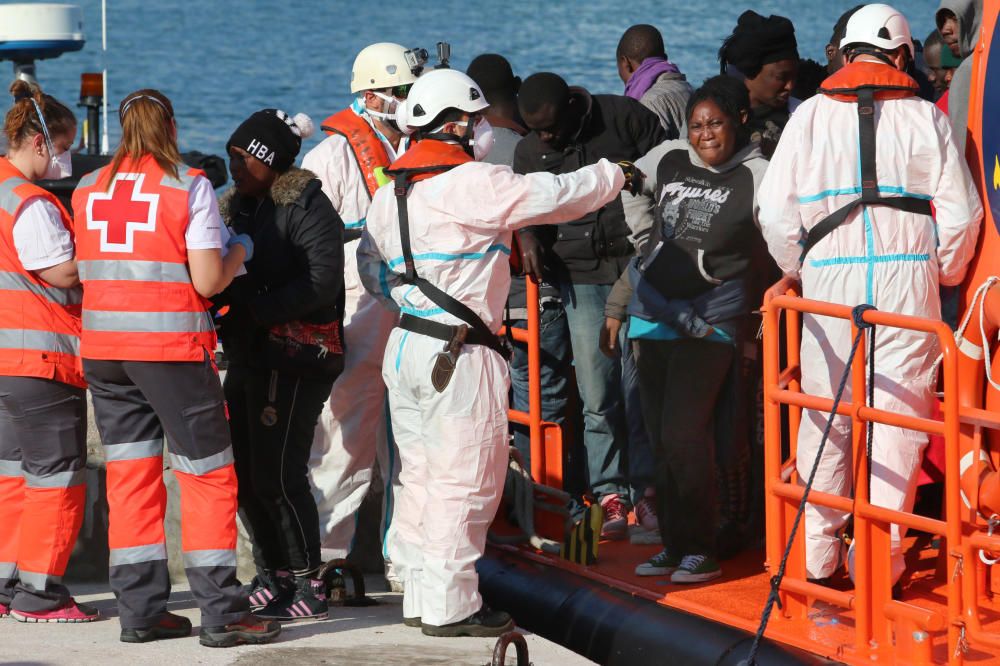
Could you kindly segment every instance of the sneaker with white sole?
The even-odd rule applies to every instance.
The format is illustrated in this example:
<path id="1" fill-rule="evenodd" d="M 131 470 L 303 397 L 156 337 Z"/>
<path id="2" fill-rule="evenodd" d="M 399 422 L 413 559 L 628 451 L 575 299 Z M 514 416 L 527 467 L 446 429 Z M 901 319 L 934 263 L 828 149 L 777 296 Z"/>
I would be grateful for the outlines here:
<path id="1" fill-rule="evenodd" d="M 325 581 L 298 576 L 295 580 L 295 591 L 293 596 L 283 603 L 273 603 L 261 610 L 256 612 L 257 617 L 264 620 L 291 621 L 309 619 L 326 619 L 329 614 L 329 607 Z"/>
<path id="2" fill-rule="evenodd" d="M 253 579 L 249 587 L 248 600 L 251 611 L 261 610 L 273 604 L 283 604 L 295 594 L 295 588 L 294 579 L 290 572 L 283 570 L 275 571 L 259 570 Z"/>
<path id="3" fill-rule="evenodd" d="M 671 577 L 671 582 L 680 584 L 705 582 L 721 577 L 721 569 L 718 563 L 714 558 L 704 555 L 685 555 Z"/>
<path id="4" fill-rule="evenodd" d="M 669 554 L 667 550 L 664 550 L 652 557 L 647 561 L 638 565 L 635 570 L 635 574 L 639 576 L 662 576 L 671 574 L 680 566 L 680 559 Z"/>
<path id="5" fill-rule="evenodd" d="M 601 531 L 601 538 L 611 540 L 624 540 L 627 534 L 628 518 L 628 508 L 617 493 L 603 496 L 600 502 L 604 515 L 604 520 Z"/>
<path id="6" fill-rule="evenodd" d="M 0 618 L 6 617 L 10 614 L 10 609 L 8 605 L 4 603 L 0 603 Z"/>
<path id="7" fill-rule="evenodd" d="M 660 530 L 648 530 L 644 529 L 639 525 L 630 526 L 629 535 L 629 540 L 632 545 L 660 545 L 663 543 Z"/>
<path id="8" fill-rule="evenodd" d="M 647 531 L 654 532 L 659 532 L 659 525 L 655 502 L 655 495 L 652 490 L 647 490 L 644 496 L 640 501 L 636 503 L 635 512 L 637 523 Z"/>
<path id="9" fill-rule="evenodd" d="M 100 613 L 96 608 L 83 604 L 78 603 L 71 597 L 64 606 L 54 609 L 39 611 L 23 611 L 11 608 L 10 614 L 13 619 L 23 623 L 81 623 L 92 622 L 100 619 Z"/>

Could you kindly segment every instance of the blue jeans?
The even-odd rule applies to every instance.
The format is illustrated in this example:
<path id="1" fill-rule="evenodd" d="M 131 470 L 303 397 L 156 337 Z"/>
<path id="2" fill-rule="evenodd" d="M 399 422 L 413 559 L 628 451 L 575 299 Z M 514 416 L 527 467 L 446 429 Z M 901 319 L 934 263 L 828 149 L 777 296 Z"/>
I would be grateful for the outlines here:
<path id="1" fill-rule="evenodd" d="M 628 437 L 627 460 L 627 478 L 632 494 L 632 502 L 635 503 L 642 499 L 646 490 L 654 485 L 655 460 L 652 446 L 643 416 L 639 385 L 639 379 L 633 347 L 628 337 L 628 326 L 627 321 L 622 327 L 619 341 L 622 352 L 622 387 L 624 398 L 624 410 Z"/>
<path id="2" fill-rule="evenodd" d="M 568 395 L 568 379 L 571 360 L 566 315 L 562 306 L 554 301 L 545 305 L 540 314 L 541 380 L 541 407 L 543 420 L 562 425 L 564 421 Z M 527 412 L 529 407 L 528 382 L 528 362 L 527 345 L 515 341 L 510 365 L 512 394 L 512 408 Z M 515 445 L 530 470 L 530 438 L 528 427 L 517 424 L 511 424 Z M 511 321 L 512 327 L 527 328 L 526 320 Z"/>
<path id="3" fill-rule="evenodd" d="M 624 502 L 629 503 L 630 495 L 626 478 L 627 435 L 622 384 L 622 366 L 620 360 L 606 357 L 599 349 L 599 331 L 603 325 L 605 304 L 612 285 L 584 284 L 564 284 L 562 286 L 562 296 L 568 322 L 578 387 L 583 405 L 584 425 L 583 443 L 586 453 L 590 491 L 599 499 L 607 494 L 619 494 Z"/>

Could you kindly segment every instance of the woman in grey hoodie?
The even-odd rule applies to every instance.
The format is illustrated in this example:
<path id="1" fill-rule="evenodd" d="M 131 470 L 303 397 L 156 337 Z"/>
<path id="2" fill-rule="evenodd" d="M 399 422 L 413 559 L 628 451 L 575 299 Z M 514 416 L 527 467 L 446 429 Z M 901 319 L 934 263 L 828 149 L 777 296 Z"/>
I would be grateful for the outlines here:
<path id="1" fill-rule="evenodd" d="M 645 425 L 654 447 L 657 514 L 665 550 L 636 568 L 637 575 L 670 575 L 675 583 L 708 581 L 721 575 L 716 552 L 715 438 L 713 432 L 718 410 L 725 409 L 724 389 L 740 343 L 744 341 L 755 299 L 758 258 L 764 255 L 763 242 L 756 224 L 756 190 L 767 164 L 757 144 L 750 142 L 746 126 L 750 104 L 745 86 L 728 76 L 712 78 L 693 94 L 686 110 L 687 141 L 666 141 L 640 161 L 653 177 L 646 183 L 646 194 L 652 196 L 652 226 L 640 243 L 640 256 L 635 258 L 609 295 L 601 337 L 602 349 L 613 354 L 623 320 L 629 319 L 628 337 L 635 350 Z"/>

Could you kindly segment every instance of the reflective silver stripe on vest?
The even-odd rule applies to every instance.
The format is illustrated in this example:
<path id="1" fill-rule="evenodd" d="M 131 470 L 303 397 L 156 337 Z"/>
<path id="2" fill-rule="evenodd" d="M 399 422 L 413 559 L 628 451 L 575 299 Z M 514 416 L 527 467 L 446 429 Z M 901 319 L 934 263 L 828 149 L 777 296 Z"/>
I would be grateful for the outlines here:
<path id="1" fill-rule="evenodd" d="M 165 172 L 160 182 L 160 186 L 180 190 L 188 193 L 192 187 L 196 177 L 185 173 L 188 168 L 184 165 L 178 165 L 178 178 L 176 179 Z"/>
<path id="2" fill-rule="evenodd" d="M 11 579 L 16 571 L 16 563 L 12 562 L 0 562 L 0 580 Z"/>
<path id="3" fill-rule="evenodd" d="M 29 183 L 29 181 L 17 177 L 13 177 L 0 182 L 0 208 L 13 217 L 16 213 L 21 204 L 21 199 L 13 194 L 16 188 Z"/>
<path id="4" fill-rule="evenodd" d="M 113 462 L 142 459 L 153 457 L 162 456 L 164 441 L 163 438 L 126 443 L 104 445 L 105 458 L 107 462 Z"/>
<path id="5" fill-rule="evenodd" d="M 71 335 L 39 330 L 25 329 L 0 329 L 0 348 L 11 349 L 27 349 L 41 351 L 48 351 L 79 356 L 79 337 Z"/>
<path id="6" fill-rule="evenodd" d="M 196 333 L 213 331 L 214 327 L 207 313 L 203 311 L 195 312 L 139 312 L 84 310 L 82 318 L 83 329 L 90 331 L 152 333 Z"/>
<path id="7" fill-rule="evenodd" d="M 0 477 L 18 478 L 22 477 L 21 462 L 12 460 L 0 460 Z"/>
<path id="8" fill-rule="evenodd" d="M 98 169 L 87 174 L 81 178 L 78 182 L 77 189 L 93 186 L 97 181 L 101 171 L 102 170 Z"/>
<path id="9" fill-rule="evenodd" d="M 235 549 L 220 549 L 218 550 L 203 550 L 187 551 L 183 553 L 185 568 L 204 567 L 231 567 L 235 568 L 237 564 L 237 558 Z"/>
<path id="10" fill-rule="evenodd" d="M 79 271 L 81 280 L 94 281 L 135 281 L 175 283 L 190 284 L 191 280 L 185 264 L 153 261 L 115 260 L 89 260 L 78 262 Z"/>
<path id="11" fill-rule="evenodd" d="M 27 585 L 37 591 L 42 591 L 46 590 L 48 584 L 60 584 L 62 580 L 62 576 L 51 575 L 43 573 L 29 572 L 22 569 L 18 571 L 18 579 L 21 584 Z"/>
<path id="12" fill-rule="evenodd" d="M 167 553 L 165 543 L 158 544 L 112 549 L 110 553 L 109 563 L 111 567 L 144 563 L 163 560 L 167 560 Z"/>
<path id="13" fill-rule="evenodd" d="M 218 453 L 199 459 L 192 459 L 178 454 L 170 453 L 171 466 L 177 471 L 199 476 L 203 475 L 232 463 L 234 459 L 231 447 L 227 447 L 226 449 Z"/>
<path id="14" fill-rule="evenodd" d="M 24 475 L 26 486 L 33 488 L 68 488 L 85 483 L 85 469 L 51 473 L 43 475 L 35 475 L 25 471 Z"/>
<path id="15" fill-rule="evenodd" d="M 69 289 L 65 289 L 54 287 L 48 287 L 33 282 L 23 274 L 7 271 L 0 271 L 0 290 L 23 291 L 32 293 L 52 303 L 62 306 L 73 305 L 82 303 L 82 288 L 76 287 Z"/>

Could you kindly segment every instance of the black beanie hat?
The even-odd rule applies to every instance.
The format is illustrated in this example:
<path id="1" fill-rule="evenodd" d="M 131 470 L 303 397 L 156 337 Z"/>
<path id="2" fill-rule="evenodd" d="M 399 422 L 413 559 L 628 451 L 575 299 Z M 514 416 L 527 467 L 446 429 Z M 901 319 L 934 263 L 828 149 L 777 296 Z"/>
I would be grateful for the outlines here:
<path id="1" fill-rule="evenodd" d="M 739 17 L 737 25 L 733 32 L 724 42 L 719 52 L 722 73 L 726 73 L 727 65 L 731 65 L 750 78 L 754 78 L 763 65 L 788 59 L 799 60 L 793 23 L 785 17 L 774 15 L 765 17 L 751 10 L 747 10 Z"/>
<path id="2" fill-rule="evenodd" d="M 264 109 L 254 113 L 235 130 L 226 145 L 226 153 L 234 146 L 244 150 L 275 171 L 284 172 L 291 167 L 301 148 L 302 139 L 311 136 L 314 130 L 313 122 L 307 115 L 299 113 L 293 118 L 280 109 Z"/>

